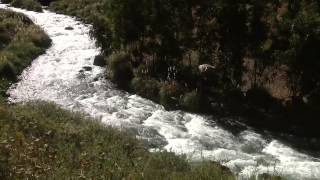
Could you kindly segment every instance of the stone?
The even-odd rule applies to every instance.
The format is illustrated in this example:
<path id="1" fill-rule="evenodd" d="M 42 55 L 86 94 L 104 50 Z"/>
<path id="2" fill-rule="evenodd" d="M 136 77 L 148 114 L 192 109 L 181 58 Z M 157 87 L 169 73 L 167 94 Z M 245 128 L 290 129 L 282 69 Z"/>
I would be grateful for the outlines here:
<path id="1" fill-rule="evenodd" d="M 106 62 L 103 56 L 101 55 L 97 55 L 94 59 L 93 65 L 97 66 L 104 67 L 106 66 Z"/>
<path id="2" fill-rule="evenodd" d="M 88 66 L 84 66 L 83 69 L 86 71 L 92 71 L 92 67 Z"/>
<path id="3" fill-rule="evenodd" d="M 64 29 L 66 30 L 74 30 L 74 28 L 70 26 L 69 26 Z"/>
<path id="4" fill-rule="evenodd" d="M 209 64 L 202 64 L 201 66 L 200 64 L 198 68 L 201 73 L 207 73 L 205 72 L 216 70 L 216 67 Z"/>

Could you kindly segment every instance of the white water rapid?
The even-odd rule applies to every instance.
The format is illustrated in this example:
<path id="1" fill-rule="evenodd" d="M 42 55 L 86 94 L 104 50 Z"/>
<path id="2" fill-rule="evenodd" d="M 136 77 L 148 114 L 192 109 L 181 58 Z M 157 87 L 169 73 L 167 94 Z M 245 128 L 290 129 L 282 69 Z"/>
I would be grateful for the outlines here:
<path id="1" fill-rule="evenodd" d="M 49 48 L 45 54 L 35 59 L 31 66 L 23 72 L 18 83 L 12 86 L 8 92 L 10 96 L 9 100 L 14 103 L 26 102 L 32 100 L 42 100 L 54 102 L 67 109 L 84 112 L 108 125 L 135 133 L 137 137 L 146 141 L 150 148 L 161 148 L 178 153 L 186 154 L 190 159 L 195 161 L 204 159 L 218 161 L 239 175 L 239 179 L 248 178 L 250 174 L 267 173 L 279 175 L 283 175 L 289 179 L 320 179 L 320 159 L 299 152 L 285 145 L 277 140 L 267 139 L 262 135 L 250 130 L 246 130 L 236 135 L 216 124 L 214 117 L 209 117 L 178 111 L 167 111 L 161 106 L 141 97 L 118 90 L 107 80 L 103 78 L 105 72 L 104 68 L 93 66 L 93 59 L 101 50 L 95 46 L 95 40 L 90 38 L 89 33 L 91 26 L 78 21 L 72 17 L 58 14 L 45 10 L 44 13 L 39 13 L 13 8 L 0 4 L 0 8 L 8 8 L 28 15 L 35 23 L 43 28 L 53 41 L 53 45 Z M 91 71 L 83 71 L 85 66 L 93 67 Z M 72 26 L 74 30 L 66 30 L 66 26 Z"/>

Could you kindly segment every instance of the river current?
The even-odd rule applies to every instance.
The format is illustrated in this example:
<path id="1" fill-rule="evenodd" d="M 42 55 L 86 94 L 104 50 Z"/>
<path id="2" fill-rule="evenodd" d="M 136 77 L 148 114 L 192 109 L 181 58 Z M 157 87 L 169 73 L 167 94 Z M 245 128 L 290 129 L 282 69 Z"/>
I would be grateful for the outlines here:
<path id="1" fill-rule="evenodd" d="M 284 176 L 290 179 L 320 179 L 320 159 L 297 151 L 278 140 L 266 137 L 248 128 L 235 135 L 228 130 L 218 125 L 215 117 L 193 114 L 182 111 L 166 111 L 162 106 L 141 97 L 119 90 L 108 80 L 104 78 L 105 68 L 93 66 L 94 57 L 99 54 L 100 50 L 95 44 L 95 40 L 91 38 L 89 34 L 91 26 L 83 23 L 72 17 L 51 12 L 46 10 L 42 14 L 10 7 L 0 3 L 0 8 L 8 8 L 25 14 L 31 18 L 35 23 L 43 28 L 53 41 L 52 46 L 42 55 L 33 61 L 32 65 L 21 74 L 19 82 L 13 85 L 8 92 L 10 103 L 22 103 L 35 100 L 51 101 L 62 106 L 63 108 L 84 113 L 113 127 L 133 133 L 136 137 L 145 141 L 150 150 L 163 149 L 180 154 L 186 154 L 191 161 L 212 160 L 217 161 L 226 166 L 239 175 L 239 179 L 247 179 L 251 174 L 267 173 Z M 74 30 L 66 30 L 70 25 Z"/>

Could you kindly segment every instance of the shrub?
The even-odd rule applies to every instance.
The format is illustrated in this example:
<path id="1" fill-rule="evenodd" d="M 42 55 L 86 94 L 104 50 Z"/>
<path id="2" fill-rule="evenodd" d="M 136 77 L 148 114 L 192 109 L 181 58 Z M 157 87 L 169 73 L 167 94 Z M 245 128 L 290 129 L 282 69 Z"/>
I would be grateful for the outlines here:
<path id="1" fill-rule="evenodd" d="M 26 9 L 32 11 L 41 12 L 43 11 L 41 5 L 38 1 L 34 0 L 13 0 L 11 4 L 11 5 L 15 7 L 20 8 Z"/>
<path id="2" fill-rule="evenodd" d="M 15 71 L 14 67 L 11 62 L 7 61 L 1 61 L 0 64 L 0 75 L 1 77 L 5 77 L 9 79 L 14 79 L 15 77 Z"/>
<path id="3" fill-rule="evenodd" d="M 28 28 L 27 31 L 24 31 L 25 36 L 30 38 L 32 42 L 33 42 L 35 46 L 39 47 L 46 48 L 50 46 L 52 41 L 51 40 L 48 35 L 43 32 L 44 31 L 35 26 L 32 26 Z"/>
<path id="4" fill-rule="evenodd" d="M 169 82 L 165 82 L 161 84 L 160 93 L 159 91 L 160 97 L 160 103 L 167 108 L 172 109 L 174 109 L 178 107 L 179 105 L 180 96 L 181 96 L 183 91 L 181 90 L 183 89 L 176 81 L 173 81 Z"/>
<path id="5" fill-rule="evenodd" d="M 266 108 L 270 107 L 273 104 L 274 100 L 272 96 L 270 94 L 265 88 L 261 87 L 255 87 L 247 91 L 246 96 L 247 101 L 251 104 L 259 107 Z"/>
<path id="6" fill-rule="evenodd" d="M 225 105 L 228 110 L 229 111 L 230 111 L 234 114 L 238 114 L 243 112 L 244 110 L 244 105 L 243 107 L 244 102 L 244 98 L 245 100 L 243 93 L 240 89 L 234 88 L 236 89 L 229 89 L 225 91 L 222 98 Z M 250 92 L 249 95 L 250 97 Z"/>
<path id="7" fill-rule="evenodd" d="M 145 79 L 137 77 L 136 77 L 132 80 L 131 85 L 131 86 L 134 91 L 134 92 L 143 97 L 150 99 L 154 101 L 158 101 L 159 99 L 159 83 L 157 80 L 153 79 Z"/>
<path id="8" fill-rule="evenodd" d="M 2 0 L 2 3 L 7 4 L 11 3 L 13 0 Z"/>
<path id="9" fill-rule="evenodd" d="M 199 93 L 195 90 L 194 91 L 186 93 L 184 95 L 181 101 L 181 105 L 186 109 L 189 111 L 195 112 L 199 112 L 201 109 L 201 97 Z"/>
<path id="10" fill-rule="evenodd" d="M 109 74 L 110 79 L 115 83 L 121 88 L 127 89 L 130 87 L 130 83 L 133 77 L 133 71 L 132 66 L 130 61 L 130 57 L 128 54 L 121 52 L 119 53 L 115 53 L 110 56 L 107 61 L 108 64 Z"/>
<path id="11" fill-rule="evenodd" d="M 38 0 L 39 3 L 45 6 L 51 5 L 49 4 L 55 0 Z"/>
<path id="12" fill-rule="evenodd" d="M 1 52 L 0 53 L 0 77 L 3 77 L 9 79 L 13 79 L 15 78 L 16 70 L 14 66 L 10 61 L 13 57 L 13 55 L 9 53 Z"/>

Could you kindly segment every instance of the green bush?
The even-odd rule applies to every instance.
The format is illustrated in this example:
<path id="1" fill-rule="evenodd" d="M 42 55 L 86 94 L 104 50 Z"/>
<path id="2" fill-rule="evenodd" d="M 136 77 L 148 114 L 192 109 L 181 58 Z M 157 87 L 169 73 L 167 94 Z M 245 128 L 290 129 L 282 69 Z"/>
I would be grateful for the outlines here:
<path id="1" fill-rule="evenodd" d="M 5 58 L 7 57 L 1 57 L 1 53 L 0 55 L 0 77 L 4 77 L 10 79 L 14 79 L 15 77 L 16 71 L 12 63 Z"/>
<path id="2" fill-rule="evenodd" d="M 245 98 L 243 92 L 240 90 L 242 89 L 227 89 L 224 94 L 221 98 L 222 98 L 222 102 L 224 102 L 224 107 L 225 107 L 234 114 L 239 114 L 244 111 L 244 107 L 245 108 L 243 105 L 245 101 Z"/>
<path id="3" fill-rule="evenodd" d="M 33 42 L 35 46 L 45 48 L 49 47 L 51 44 L 51 40 L 47 34 L 43 33 L 43 30 L 42 30 L 35 26 L 32 26 L 25 31 L 24 30 L 24 35 L 25 37 L 29 37 L 32 42 Z"/>
<path id="4" fill-rule="evenodd" d="M 121 52 L 119 53 L 115 53 L 110 56 L 109 57 L 107 61 L 108 65 L 109 75 L 110 79 L 120 87 L 122 88 L 127 89 L 130 87 L 130 83 L 133 78 L 133 71 L 130 60 L 130 56 L 128 54 Z"/>
<path id="5" fill-rule="evenodd" d="M 2 3 L 8 4 L 12 2 L 14 0 L 2 0 Z"/>
<path id="6" fill-rule="evenodd" d="M 180 96 L 181 96 L 183 92 L 183 88 L 180 86 L 178 82 L 174 81 L 169 81 L 171 82 L 163 82 L 161 85 L 159 95 L 160 93 L 160 104 L 161 104 L 167 108 L 171 109 L 175 109 L 180 106 L 179 105 Z"/>
<path id="7" fill-rule="evenodd" d="M 38 1 L 34 0 L 13 0 L 11 3 L 11 5 L 15 7 L 20 8 L 26 9 L 32 11 L 41 12 L 43 11 L 41 5 Z"/>
<path id="8" fill-rule="evenodd" d="M 134 91 L 135 92 L 139 95 L 146 98 L 150 99 L 157 102 L 159 99 L 159 83 L 157 80 L 153 79 L 147 79 L 136 77 L 131 82 L 131 86 Z"/>
<path id="9" fill-rule="evenodd" d="M 275 104 L 275 100 L 265 88 L 261 87 L 255 87 L 247 91 L 246 96 L 247 101 L 251 104 L 256 106 L 264 108 L 268 108 L 274 106 Z"/>
<path id="10" fill-rule="evenodd" d="M 187 93 L 185 93 L 181 101 L 181 103 L 182 107 L 183 107 L 189 111 L 196 112 L 202 111 L 201 110 L 201 97 L 199 93 L 195 90 L 194 91 Z"/>

